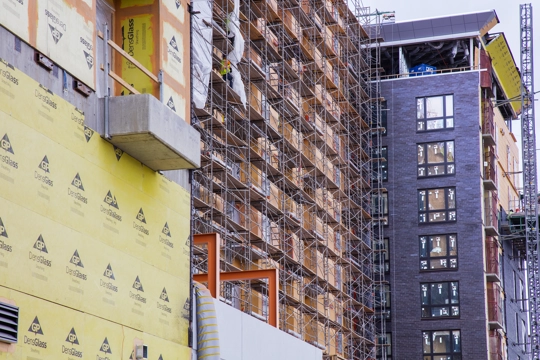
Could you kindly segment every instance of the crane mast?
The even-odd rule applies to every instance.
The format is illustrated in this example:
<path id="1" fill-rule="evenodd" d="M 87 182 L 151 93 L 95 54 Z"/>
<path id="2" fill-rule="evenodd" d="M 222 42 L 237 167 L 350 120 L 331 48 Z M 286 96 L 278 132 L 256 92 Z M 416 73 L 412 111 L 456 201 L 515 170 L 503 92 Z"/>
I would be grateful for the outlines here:
<path id="1" fill-rule="evenodd" d="M 531 356 L 532 360 L 540 360 L 540 277 L 538 251 L 539 247 L 538 228 L 538 212 L 536 150 L 535 127 L 534 92 L 533 51 L 533 13 L 531 4 L 520 4 L 520 64 L 522 81 L 521 86 L 521 110 L 522 144 L 523 184 L 523 206 L 525 214 L 525 237 L 527 252 L 529 320 L 530 332 Z"/>

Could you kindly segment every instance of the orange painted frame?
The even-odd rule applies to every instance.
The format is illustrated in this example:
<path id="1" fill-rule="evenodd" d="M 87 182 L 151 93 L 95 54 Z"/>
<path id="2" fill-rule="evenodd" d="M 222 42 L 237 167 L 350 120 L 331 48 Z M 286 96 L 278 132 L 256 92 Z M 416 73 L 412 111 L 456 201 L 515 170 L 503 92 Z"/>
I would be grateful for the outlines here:
<path id="1" fill-rule="evenodd" d="M 279 269 L 255 270 L 250 270 L 234 272 L 225 272 L 221 273 L 219 270 L 219 260 L 220 236 L 215 232 L 210 234 L 200 234 L 194 235 L 194 245 L 198 245 L 207 244 L 208 252 L 208 274 L 194 274 L 194 280 L 198 282 L 206 282 L 211 295 L 216 299 L 219 295 L 219 287 L 221 281 L 251 280 L 254 279 L 268 279 L 268 291 L 269 305 L 268 323 L 274 327 L 278 327 L 279 319 L 279 315 L 278 298 L 279 294 L 278 289 Z"/>

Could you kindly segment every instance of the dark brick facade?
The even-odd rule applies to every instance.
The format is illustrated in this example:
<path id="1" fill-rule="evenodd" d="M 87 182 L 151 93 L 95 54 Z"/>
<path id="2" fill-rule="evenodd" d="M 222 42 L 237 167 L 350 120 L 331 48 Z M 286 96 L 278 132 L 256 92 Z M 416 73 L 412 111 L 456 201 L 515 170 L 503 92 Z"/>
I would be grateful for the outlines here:
<path id="1" fill-rule="evenodd" d="M 383 140 L 383 145 L 388 146 L 389 181 L 383 185 L 388 189 L 389 205 L 389 223 L 384 232 L 389 239 L 390 263 L 390 275 L 388 279 L 392 291 L 391 318 L 386 329 L 392 333 L 392 359 L 422 359 L 422 330 L 446 330 L 459 329 L 462 333 L 462 353 L 464 359 L 488 359 L 488 342 L 485 280 L 483 259 L 484 255 L 482 210 L 483 188 L 481 177 L 481 145 L 480 122 L 479 72 L 465 72 L 445 75 L 417 77 L 382 82 L 382 94 L 387 101 L 388 113 L 388 134 Z M 459 281 L 461 314 L 460 319 L 421 320 L 420 282 Z M 419 272 L 419 235 L 439 234 L 458 233 L 458 269 L 454 271 Z M 417 189 L 456 186 L 457 221 L 452 223 L 432 224 L 418 224 Z M 455 140 L 456 175 L 422 179 L 417 179 L 417 142 Z M 416 97 L 454 94 L 455 129 L 416 133 Z"/>

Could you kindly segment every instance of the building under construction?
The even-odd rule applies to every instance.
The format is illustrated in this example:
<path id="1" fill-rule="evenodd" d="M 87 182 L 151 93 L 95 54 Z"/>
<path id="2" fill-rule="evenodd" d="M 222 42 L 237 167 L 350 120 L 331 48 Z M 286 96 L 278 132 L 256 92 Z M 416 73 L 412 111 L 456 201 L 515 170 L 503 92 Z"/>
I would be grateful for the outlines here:
<path id="1" fill-rule="evenodd" d="M 376 356 L 377 324 L 385 310 L 385 299 L 378 294 L 383 266 L 374 263 L 374 258 L 383 262 L 376 249 L 382 248 L 380 197 L 382 172 L 380 146 L 381 132 L 378 85 L 378 53 L 370 50 L 375 40 L 365 31 L 371 20 L 369 9 L 362 7 L 358 0 L 331 0 L 207 1 L 197 0 L 192 3 L 192 124 L 201 134 L 201 167 L 192 173 L 192 229 L 195 234 L 218 233 L 220 238 L 219 266 L 221 273 L 263 269 L 279 269 L 278 328 L 319 348 L 331 359 L 371 359 Z M 219 299 L 263 321 L 267 321 L 272 301 L 269 297 L 268 280 L 221 281 Z M 195 245 L 193 257 L 194 274 L 209 273 L 208 247 Z"/>

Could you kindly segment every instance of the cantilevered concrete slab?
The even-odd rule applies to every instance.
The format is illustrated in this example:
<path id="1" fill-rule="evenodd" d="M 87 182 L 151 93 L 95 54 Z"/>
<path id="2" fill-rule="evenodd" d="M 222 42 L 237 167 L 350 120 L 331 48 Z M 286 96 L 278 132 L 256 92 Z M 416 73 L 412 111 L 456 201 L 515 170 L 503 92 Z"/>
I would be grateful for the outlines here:
<path id="1" fill-rule="evenodd" d="M 110 141 L 116 146 L 154 170 L 173 170 L 198 168 L 200 164 L 200 134 L 192 127 L 165 105 L 151 95 L 147 94 L 112 97 L 109 100 L 109 129 Z"/>

